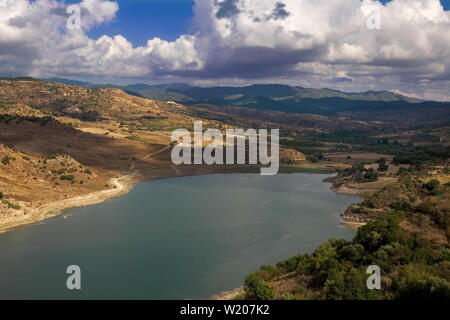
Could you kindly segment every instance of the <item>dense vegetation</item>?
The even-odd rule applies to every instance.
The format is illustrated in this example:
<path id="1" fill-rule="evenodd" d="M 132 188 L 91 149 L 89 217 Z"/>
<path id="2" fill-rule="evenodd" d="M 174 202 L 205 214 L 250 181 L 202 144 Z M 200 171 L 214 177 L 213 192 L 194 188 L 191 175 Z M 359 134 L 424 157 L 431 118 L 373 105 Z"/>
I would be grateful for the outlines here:
<path id="1" fill-rule="evenodd" d="M 435 247 L 428 241 L 417 234 L 412 235 L 402 230 L 399 226 L 399 222 L 405 217 L 405 212 L 393 210 L 390 214 L 384 215 L 360 228 L 352 242 L 332 239 L 320 246 L 314 253 L 295 256 L 290 259 L 279 263 L 275 266 L 264 266 L 259 270 L 249 275 L 245 280 L 245 298 L 266 299 L 271 299 L 275 297 L 275 292 L 270 282 L 276 278 L 288 274 L 294 274 L 299 285 L 277 297 L 283 299 L 387 299 L 430 298 L 450 299 L 450 250 L 447 246 Z M 369 290 L 365 284 L 368 278 L 367 269 L 371 265 L 378 265 L 382 271 L 382 290 Z"/>
<path id="2" fill-rule="evenodd" d="M 392 183 L 375 192 L 365 193 L 360 204 L 351 206 L 348 210 L 363 217 L 367 215 L 369 222 L 364 226 L 360 227 L 352 241 L 330 239 L 311 254 L 301 254 L 279 263 L 275 266 L 265 266 L 247 276 L 244 283 L 244 295 L 237 298 L 254 299 L 400 299 L 450 299 L 450 183 L 443 184 L 428 172 L 433 169 L 432 165 L 445 163 L 449 156 L 447 148 L 416 148 L 419 152 L 412 152 L 396 159 L 397 163 L 407 163 L 413 165 L 410 169 L 401 170 L 397 175 L 397 182 Z M 379 170 L 367 169 L 360 163 L 341 172 L 340 176 L 348 176 L 355 180 L 371 181 L 375 172 L 387 170 L 387 166 L 385 159 L 379 159 Z M 367 268 L 372 265 L 380 266 L 381 272 L 381 290 L 368 290 L 367 285 Z M 439 172 L 448 175 L 448 167 L 440 167 Z"/>

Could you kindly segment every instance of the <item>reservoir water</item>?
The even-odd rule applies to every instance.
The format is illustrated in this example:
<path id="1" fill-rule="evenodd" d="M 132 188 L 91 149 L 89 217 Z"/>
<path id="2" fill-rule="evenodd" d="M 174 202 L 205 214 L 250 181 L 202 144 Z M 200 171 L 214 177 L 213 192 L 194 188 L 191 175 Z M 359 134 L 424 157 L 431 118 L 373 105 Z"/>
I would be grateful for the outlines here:
<path id="1" fill-rule="evenodd" d="M 98 205 L 68 210 L 61 216 L 0 235 L 0 299 L 197 299 L 208 298 L 217 293 L 242 286 L 245 276 L 265 264 L 273 264 L 297 254 L 311 252 L 321 243 L 330 238 L 352 239 L 355 232 L 339 226 L 340 215 L 350 204 L 359 201 L 356 196 L 339 195 L 330 190 L 330 184 L 321 181 L 328 175 L 318 174 L 297 174 L 270 176 L 243 174 L 223 174 L 160 180 L 139 184 L 127 195 Z M 72 264 L 81 267 L 81 290 L 69 291 L 66 286 L 66 268 Z"/>

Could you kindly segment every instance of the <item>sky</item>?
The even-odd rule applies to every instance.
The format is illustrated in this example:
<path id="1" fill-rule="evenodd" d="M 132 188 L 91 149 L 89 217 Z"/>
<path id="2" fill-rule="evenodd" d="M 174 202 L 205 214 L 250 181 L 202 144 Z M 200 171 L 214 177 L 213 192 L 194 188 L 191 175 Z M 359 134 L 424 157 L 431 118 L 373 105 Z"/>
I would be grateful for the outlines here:
<path id="1" fill-rule="evenodd" d="M 127 84 L 139 82 L 147 83 L 182 82 L 203 86 L 230 85 L 240 86 L 256 83 L 279 83 L 319 88 L 325 87 L 347 91 L 388 90 L 419 98 L 450 101 L 450 0 L 220 0 L 16 0 L 0 0 L 0 76 L 8 77 L 29 76 L 40 78 L 61 77 L 92 82 Z M 74 3 L 79 10 L 79 17 L 75 11 L 65 11 Z"/>

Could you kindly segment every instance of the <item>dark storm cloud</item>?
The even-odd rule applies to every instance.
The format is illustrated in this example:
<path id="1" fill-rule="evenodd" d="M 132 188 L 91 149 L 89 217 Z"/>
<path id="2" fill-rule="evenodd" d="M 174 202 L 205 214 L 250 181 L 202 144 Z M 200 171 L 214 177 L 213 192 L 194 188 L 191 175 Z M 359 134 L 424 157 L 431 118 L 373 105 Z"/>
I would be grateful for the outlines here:
<path id="1" fill-rule="evenodd" d="M 281 20 L 286 18 L 291 14 L 286 10 L 286 6 L 285 4 L 281 2 L 277 2 L 274 9 L 271 17 L 276 20 L 281 19 Z"/>
<path id="2" fill-rule="evenodd" d="M 239 0 L 225 0 L 217 3 L 219 7 L 219 9 L 217 13 L 216 12 L 216 16 L 218 19 L 225 18 L 230 18 L 235 15 L 239 14 L 240 10 L 238 8 L 236 4 L 237 4 Z"/>
<path id="3" fill-rule="evenodd" d="M 253 79 L 268 78 L 276 76 L 292 76 L 304 73 L 295 70 L 295 66 L 299 61 L 306 62 L 311 62 L 315 60 L 317 56 L 322 55 L 327 51 L 327 46 L 318 46 L 312 49 L 302 50 L 281 50 L 272 48 L 260 47 L 247 47 L 231 49 L 218 46 L 212 49 L 209 53 L 209 59 L 201 70 L 195 71 L 178 71 L 171 74 L 183 77 L 202 78 L 227 78 L 227 77 L 247 79 Z"/>

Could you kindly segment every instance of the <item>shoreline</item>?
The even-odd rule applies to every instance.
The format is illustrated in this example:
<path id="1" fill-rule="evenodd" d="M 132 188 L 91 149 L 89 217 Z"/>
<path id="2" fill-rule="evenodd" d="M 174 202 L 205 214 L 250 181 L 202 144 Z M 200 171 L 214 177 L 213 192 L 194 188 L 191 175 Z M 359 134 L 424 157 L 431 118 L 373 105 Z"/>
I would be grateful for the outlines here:
<path id="1" fill-rule="evenodd" d="M 177 178 L 215 174 L 224 174 L 255 173 L 253 167 L 245 167 L 244 171 L 235 169 L 227 170 L 220 168 L 213 167 L 205 168 L 198 170 L 183 172 L 179 170 L 175 170 L 177 174 L 175 176 L 170 174 L 164 174 L 155 176 L 151 174 L 143 174 L 138 171 L 130 173 L 111 179 L 110 183 L 117 187 L 114 189 L 102 190 L 84 195 L 49 203 L 36 208 L 32 209 L 28 217 L 24 219 L 18 219 L 0 227 L 0 234 L 29 226 L 59 216 L 64 216 L 64 211 L 68 209 L 85 207 L 102 203 L 112 199 L 120 197 L 130 192 L 137 184 L 164 179 Z M 234 300 L 244 294 L 244 288 L 240 287 L 229 291 L 223 291 L 210 297 L 209 300 L 226 301 Z M 365 224 L 348 221 L 342 217 L 341 225 L 349 229 L 355 230 Z M 334 177 L 328 177 L 322 180 L 325 183 L 332 183 L 331 190 L 339 194 L 355 195 L 357 193 L 347 193 L 335 188 L 332 181 L 329 180 Z M 331 175 L 334 172 L 309 172 L 296 172 L 284 173 L 280 172 L 280 174 L 292 174 L 294 173 Z"/>
<path id="2" fill-rule="evenodd" d="M 115 198 L 120 197 L 130 192 L 135 185 L 156 180 L 174 178 L 214 174 L 255 173 L 255 167 L 249 166 L 238 168 L 209 167 L 195 168 L 191 171 L 184 172 L 172 166 L 177 175 L 165 173 L 161 174 L 158 169 L 158 174 L 143 174 L 139 170 L 111 179 L 110 183 L 116 187 L 115 189 L 101 190 L 84 195 L 48 203 L 40 206 L 36 208 L 32 208 L 27 216 L 21 217 L 12 221 L 0 225 L 0 234 L 1 234 L 34 224 L 62 215 L 65 210 L 75 208 L 85 207 L 102 203 Z M 302 173 L 331 174 L 334 172 L 324 172 L 319 170 L 316 172 L 309 171 L 305 173 L 300 171 L 281 173 L 280 174 Z M 344 220 L 340 223 L 350 229 L 354 229 L 360 226 Z M 337 189 L 332 186 L 329 188 L 337 193 L 348 194 Z M 333 183 L 327 177 L 322 182 Z"/>
<path id="3" fill-rule="evenodd" d="M 64 210 L 94 205 L 105 202 L 111 199 L 119 197 L 124 195 L 131 191 L 134 186 L 138 181 L 131 178 L 133 176 L 137 173 L 133 173 L 114 178 L 109 182 L 116 187 L 115 189 L 101 190 L 84 195 L 48 203 L 36 208 L 31 209 L 30 213 L 22 219 L 17 219 L 0 226 L 0 234 L 8 232 L 19 228 L 24 227 L 53 218 L 62 214 Z M 130 179 L 126 182 L 120 182 L 125 179 Z"/>

